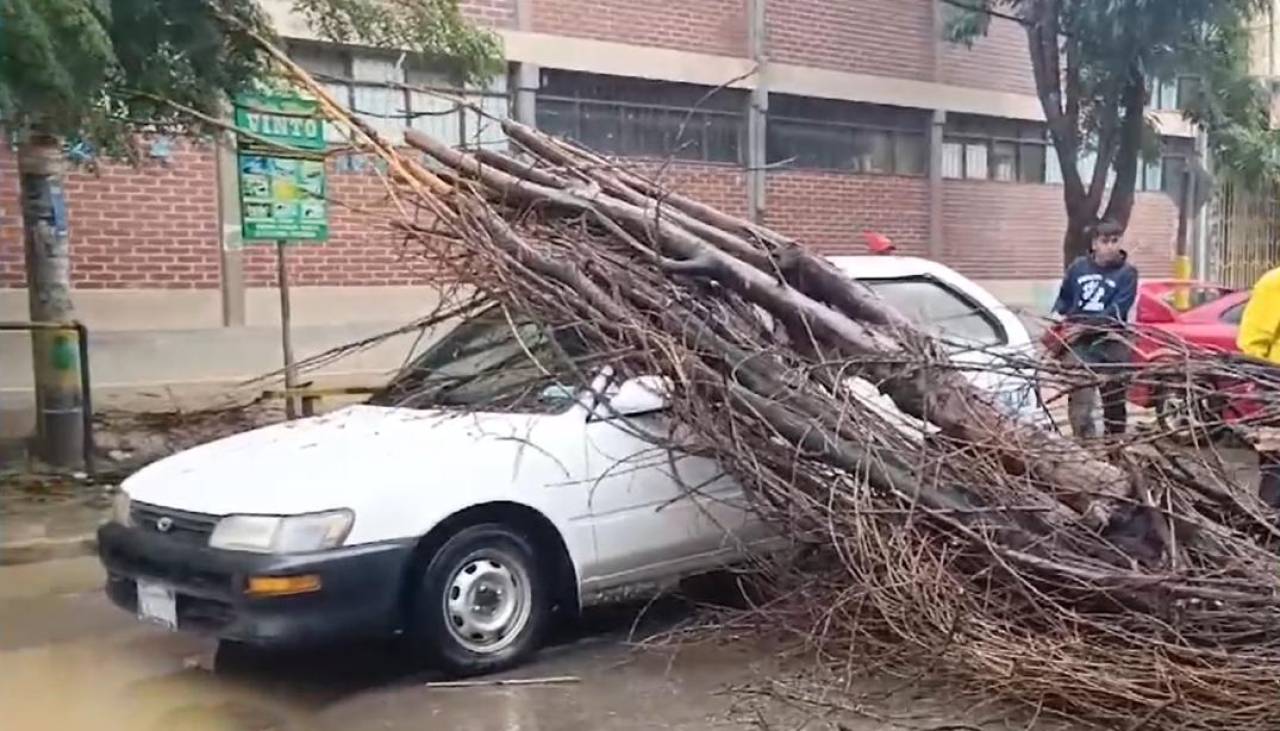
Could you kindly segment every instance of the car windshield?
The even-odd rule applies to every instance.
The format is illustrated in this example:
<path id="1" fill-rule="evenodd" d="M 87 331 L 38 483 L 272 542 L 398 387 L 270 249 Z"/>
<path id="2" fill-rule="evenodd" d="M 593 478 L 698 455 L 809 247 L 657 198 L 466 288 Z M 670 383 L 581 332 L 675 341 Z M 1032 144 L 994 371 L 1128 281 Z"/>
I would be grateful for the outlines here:
<path id="1" fill-rule="evenodd" d="M 1178 295 L 1180 289 L 1185 289 L 1188 294 L 1188 305 L 1185 311 L 1209 304 L 1227 295 L 1232 293 L 1232 289 L 1210 285 L 1201 286 L 1194 285 L 1182 288 L 1175 286 L 1162 293 L 1161 300 L 1171 308 L 1178 309 Z"/>
<path id="2" fill-rule="evenodd" d="M 861 281 L 918 326 L 955 346 L 983 346 L 1000 345 L 1007 342 L 1007 335 L 992 315 L 980 306 L 943 283 L 930 277 L 917 276 L 888 279 L 862 279 Z"/>
<path id="3" fill-rule="evenodd" d="M 585 350 L 578 335 L 570 328 L 550 330 L 531 323 L 512 325 L 499 309 L 492 309 L 462 323 L 405 367 L 383 391 L 372 398 L 369 403 L 414 408 L 439 408 L 530 413 L 557 413 L 568 408 L 576 398 L 577 369 L 589 367 L 582 360 Z"/>

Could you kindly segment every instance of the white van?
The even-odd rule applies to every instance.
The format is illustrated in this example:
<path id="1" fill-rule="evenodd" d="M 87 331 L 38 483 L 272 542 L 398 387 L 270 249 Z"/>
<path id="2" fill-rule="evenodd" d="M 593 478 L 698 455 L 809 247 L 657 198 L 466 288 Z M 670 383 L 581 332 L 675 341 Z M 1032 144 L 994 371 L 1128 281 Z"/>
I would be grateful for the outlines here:
<path id="1" fill-rule="evenodd" d="M 379 400 L 310 419 L 262 428 L 191 449 L 150 465 L 124 482 L 111 522 L 99 529 L 99 549 L 113 602 L 149 622 L 241 642 L 269 645 L 404 633 L 425 658 L 453 674 L 480 674 L 512 665 L 537 648 L 556 611 L 566 614 L 728 564 L 771 535 L 747 508 L 738 485 L 708 459 L 658 450 L 638 433 L 663 429 L 663 399 L 645 378 L 598 386 L 609 402 L 604 406 L 549 381 L 528 392 L 528 348 L 548 347 L 536 327 L 517 344 L 506 318 L 482 316 L 457 326 L 406 369 Z M 994 359 L 1002 351 L 1028 352 L 1031 338 L 1021 321 L 976 284 L 940 264 L 913 258 L 876 256 L 832 259 L 919 323 L 976 348 L 956 347 L 959 360 Z M 1028 381 L 983 374 L 978 378 L 1011 408 L 1033 419 L 1039 403 Z M 486 403 L 486 414 L 467 407 Z"/>

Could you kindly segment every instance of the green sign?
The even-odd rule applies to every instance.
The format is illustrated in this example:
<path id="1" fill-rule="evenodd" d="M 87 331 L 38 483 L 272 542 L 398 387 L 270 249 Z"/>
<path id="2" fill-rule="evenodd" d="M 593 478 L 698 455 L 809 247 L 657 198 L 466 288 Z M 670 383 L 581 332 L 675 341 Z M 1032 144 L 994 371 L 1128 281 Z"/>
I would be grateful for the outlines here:
<path id="1" fill-rule="evenodd" d="M 301 153 L 326 151 L 326 144 L 323 118 L 319 116 L 319 106 L 316 101 L 293 97 L 250 95 L 242 95 L 237 100 L 235 111 L 235 122 L 237 128 L 250 134 L 241 137 L 241 149 L 252 149 L 273 154 L 289 154 L 288 150 L 282 149 L 276 145 L 294 149 Z"/>
<path id="2" fill-rule="evenodd" d="M 247 243 L 258 241 L 323 241 L 328 239 L 328 226 L 324 153 L 326 146 L 323 119 L 318 116 L 318 103 L 294 97 L 245 96 L 236 100 L 235 119 L 237 128 L 246 133 L 239 136 L 238 168 L 243 240 Z"/>

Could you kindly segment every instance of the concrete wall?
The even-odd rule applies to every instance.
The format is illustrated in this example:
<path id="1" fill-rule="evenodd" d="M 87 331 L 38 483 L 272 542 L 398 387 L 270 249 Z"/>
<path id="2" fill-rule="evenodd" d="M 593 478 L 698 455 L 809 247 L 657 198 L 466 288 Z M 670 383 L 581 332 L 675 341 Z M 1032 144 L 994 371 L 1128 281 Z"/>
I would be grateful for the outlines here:
<path id="1" fill-rule="evenodd" d="M 251 398 L 266 388 L 279 388 L 278 379 L 242 389 L 236 385 L 279 369 L 282 365 L 278 290 L 254 288 L 247 293 L 247 325 L 239 327 L 218 327 L 220 307 L 216 291 L 77 291 L 75 300 L 90 333 L 90 350 L 95 408 L 157 410 L 202 408 Z M 432 287 L 301 287 L 293 292 L 294 348 L 299 360 L 394 329 L 434 311 L 441 304 L 442 292 Z M 322 385 L 378 385 L 399 367 L 415 348 L 422 349 L 445 330 L 438 328 L 419 339 L 416 334 L 398 336 L 303 375 L 303 380 Z M 29 335 L 21 333 L 0 333 L 0 436 L 24 433 L 33 426 Z M 0 320 L 25 318 L 25 290 L 0 290 Z"/>

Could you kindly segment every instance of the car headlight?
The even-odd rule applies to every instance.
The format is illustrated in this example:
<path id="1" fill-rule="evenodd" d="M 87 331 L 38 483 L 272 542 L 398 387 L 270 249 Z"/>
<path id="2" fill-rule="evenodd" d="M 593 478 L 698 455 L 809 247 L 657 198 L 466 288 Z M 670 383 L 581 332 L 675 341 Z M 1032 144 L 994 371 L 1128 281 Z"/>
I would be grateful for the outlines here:
<path id="1" fill-rule="evenodd" d="M 119 490 L 114 497 L 112 505 L 111 520 L 120 525 L 128 527 L 132 526 L 131 509 L 131 498 L 123 490 Z"/>
<path id="2" fill-rule="evenodd" d="M 301 553 L 328 549 L 342 545 L 354 524 L 354 513 L 346 508 L 327 512 L 284 517 L 274 516 L 234 515 L 221 518 L 208 541 L 211 548 L 262 553 Z"/>

